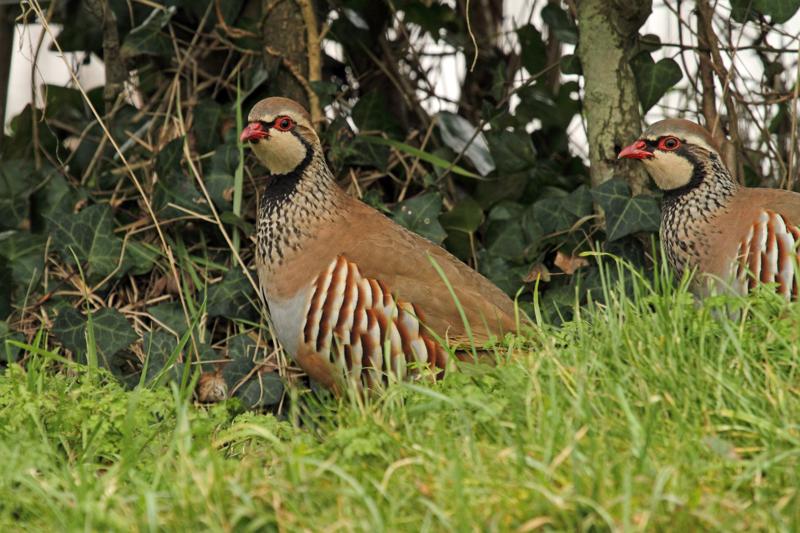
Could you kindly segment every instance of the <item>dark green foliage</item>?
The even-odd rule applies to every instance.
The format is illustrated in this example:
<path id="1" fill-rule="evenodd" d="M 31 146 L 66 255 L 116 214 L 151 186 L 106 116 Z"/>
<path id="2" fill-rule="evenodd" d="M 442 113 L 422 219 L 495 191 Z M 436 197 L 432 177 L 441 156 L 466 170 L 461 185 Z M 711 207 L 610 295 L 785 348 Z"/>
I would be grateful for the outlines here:
<path id="1" fill-rule="evenodd" d="M 445 238 L 446 234 L 438 219 L 442 211 L 442 197 L 437 193 L 432 192 L 420 195 L 397 204 L 394 210 L 394 218 L 398 223 L 436 243 L 440 243 Z"/>
<path id="2" fill-rule="evenodd" d="M 53 325 L 53 332 L 63 346 L 71 351 L 85 361 L 87 346 L 86 342 L 87 338 L 88 328 L 92 328 L 95 345 L 101 357 L 100 361 L 104 366 L 109 367 L 114 356 L 137 340 L 138 336 L 134 331 L 127 319 L 118 311 L 112 308 L 103 308 L 89 316 L 85 316 L 80 312 L 72 308 L 66 308 L 61 310 Z"/>
<path id="3" fill-rule="evenodd" d="M 615 179 L 609 181 L 594 189 L 591 193 L 595 200 L 603 209 L 606 215 L 606 230 L 609 240 L 613 241 L 637 232 L 648 231 L 653 232 L 658 230 L 660 222 L 660 209 L 657 201 L 654 197 L 642 195 L 632 198 L 629 187 L 624 181 Z"/>
<path id="4" fill-rule="evenodd" d="M 530 75 L 536 75 L 546 67 L 546 55 L 545 46 L 540 33 L 532 24 L 528 24 L 518 29 L 517 33 L 522 49 L 522 63 Z"/>
<path id="5" fill-rule="evenodd" d="M 782 23 L 788 21 L 800 8 L 800 0 L 731 0 L 731 4 L 732 10 L 731 15 L 734 20 L 741 23 L 747 20 L 754 20 L 757 14 L 762 14 L 769 17 L 771 23 L 776 24 Z"/>
<path id="6" fill-rule="evenodd" d="M 656 63 L 646 51 L 636 56 L 632 62 L 636 81 L 637 90 L 642 107 L 645 112 L 655 105 L 667 91 L 682 79 L 683 75 L 681 68 L 673 59 L 664 58 Z"/>
<path id="7" fill-rule="evenodd" d="M 574 22 L 568 14 L 558 5 L 553 3 L 549 3 L 541 10 L 541 17 L 556 37 L 563 43 L 574 44 L 578 44 L 578 34 L 576 26 Z"/>
<path id="8" fill-rule="evenodd" d="M 266 373 L 258 376 L 254 379 L 250 380 L 237 391 L 236 395 L 243 403 L 246 407 L 251 409 L 269 407 L 278 403 L 283 396 L 284 390 L 284 384 L 278 375 L 273 373 Z"/>
<path id="9" fill-rule="evenodd" d="M 191 177 L 183 168 L 181 164 L 184 157 L 183 148 L 184 138 L 177 138 L 166 145 L 158 154 L 156 161 L 156 169 L 159 179 L 156 186 L 153 202 L 155 208 L 163 211 L 164 216 L 179 216 L 182 212 L 172 207 L 168 207 L 167 203 L 173 203 L 190 210 L 205 214 L 209 212 L 200 193 L 195 186 Z"/>
<path id="10" fill-rule="evenodd" d="M 27 159 L 6 159 L 0 166 L 0 211 L 3 215 L 0 219 L 0 230 L 7 229 L 17 229 L 29 216 L 29 198 L 42 180 L 41 173 L 36 171 L 33 162 Z"/>
<path id="11" fill-rule="evenodd" d="M 35 288 L 43 272 L 44 265 L 45 243 L 46 239 L 41 235 L 35 235 L 22 231 L 9 231 L 0 234 L 0 258 L 4 258 L 10 270 L 9 287 L 21 287 L 25 289 L 30 286 Z"/>
<path id="12" fill-rule="evenodd" d="M 176 6 L 170 6 L 165 9 L 154 9 L 150 15 L 138 26 L 132 29 L 123 42 L 120 51 L 123 57 L 131 58 L 139 55 L 170 56 L 172 52 L 171 41 L 168 36 L 161 31 L 169 22 L 176 11 Z"/>
<path id="13" fill-rule="evenodd" d="M 258 314 L 254 306 L 257 302 L 255 293 L 246 276 L 239 269 L 233 269 L 226 273 L 222 281 L 211 286 L 208 292 L 208 312 L 210 316 L 218 316 L 243 319 L 252 319 Z"/>
<path id="14" fill-rule="evenodd" d="M 119 272 L 123 240 L 113 234 L 113 214 L 110 207 L 98 204 L 86 208 L 78 213 L 57 217 L 47 217 L 52 229 L 53 248 L 59 252 L 63 261 L 73 263 L 77 258 L 89 281 L 95 282 L 115 272 Z"/>

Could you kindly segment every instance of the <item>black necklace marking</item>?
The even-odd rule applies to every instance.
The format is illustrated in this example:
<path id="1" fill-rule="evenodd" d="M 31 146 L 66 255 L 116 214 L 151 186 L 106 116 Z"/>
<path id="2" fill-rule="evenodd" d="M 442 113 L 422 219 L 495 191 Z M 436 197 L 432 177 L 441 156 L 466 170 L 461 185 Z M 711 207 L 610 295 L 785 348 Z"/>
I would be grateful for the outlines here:
<path id="1" fill-rule="evenodd" d="M 296 190 L 298 184 L 304 172 L 313 159 L 313 147 L 296 132 L 293 129 L 291 132 L 301 143 L 305 149 L 305 155 L 301 162 L 292 170 L 286 173 L 280 174 L 270 174 L 270 178 L 264 192 L 263 199 L 263 205 L 272 204 L 279 204 L 285 202 Z"/>
<path id="2" fill-rule="evenodd" d="M 311 227 L 315 220 L 326 218 L 337 206 L 332 202 L 331 187 L 335 187 L 335 182 L 326 164 L 320 149 L 309 143 L 295 133 L 306 149 L 305 156 L 299 165 L 289 173 L 271 175 L 261 199 L 257 224 L 257 253 L 265 265 L 282 265 L 288 250 L 298 250 L 302 241 L 310 235 Z"/>
<path id="3" fill-rule="evenodd" d="M 685 158 L 691 163 L 693 168 L 692 175 L 688 183 L 682 186 L 676 188 L 663 191 L 665 200 L 673 200 L 678 198 L 695 189 L 702 184 L 705 178 L 706 170 L 700 163 L 692 152 L 681 147 L 676 153 Z M 709 153 L 709 158 L 713 160 L 716 156 L 712 153 Z"/>

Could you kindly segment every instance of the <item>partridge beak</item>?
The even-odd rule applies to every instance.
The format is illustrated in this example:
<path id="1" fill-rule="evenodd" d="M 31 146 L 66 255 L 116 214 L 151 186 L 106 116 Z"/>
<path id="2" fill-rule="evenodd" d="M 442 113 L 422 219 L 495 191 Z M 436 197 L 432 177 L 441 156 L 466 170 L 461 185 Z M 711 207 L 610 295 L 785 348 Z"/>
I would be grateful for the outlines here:
<path id="1" fill-rule="evenodd" d="M 618 155 L 618 159 L 628 158 L 629 159 L 648 159 L 654 157 L 653 153 L 647 150 L 645 141 L 641 140 L 637 140 L 636 142 L 622 149 Z"/>
<path id="2" fill-rule="evenodd" d="M 263 138 L 269 138 L 269 132 L 258 122 L 248 123 L 240 135 L 240 142 L 256 142 Z"/>

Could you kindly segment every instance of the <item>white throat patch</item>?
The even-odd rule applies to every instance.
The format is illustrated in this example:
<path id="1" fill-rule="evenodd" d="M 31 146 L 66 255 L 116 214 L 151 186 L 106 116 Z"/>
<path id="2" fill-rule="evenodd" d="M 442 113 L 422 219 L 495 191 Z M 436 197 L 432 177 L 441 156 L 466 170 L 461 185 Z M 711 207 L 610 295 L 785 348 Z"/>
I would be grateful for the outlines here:
<path id="1" fill-rule="evenodd" d="M 292 132 L 283 132 L 272 129 L 269 137 L 254 144 L 252 148 L 259 159 L 273 175 L 284 174 L 294 171 L 302 162 L 307 155 L 308 148 Z"/>
<path id="2" fill-rule="evenodd" d="M 654 157 L 642 160 L 646 169 L 661 190 L 672 190 L 687 185 L 690 181 L 692 177 L 694 168 L 691 162 L 685 158 L 670 152 L 657 152 Z"/>

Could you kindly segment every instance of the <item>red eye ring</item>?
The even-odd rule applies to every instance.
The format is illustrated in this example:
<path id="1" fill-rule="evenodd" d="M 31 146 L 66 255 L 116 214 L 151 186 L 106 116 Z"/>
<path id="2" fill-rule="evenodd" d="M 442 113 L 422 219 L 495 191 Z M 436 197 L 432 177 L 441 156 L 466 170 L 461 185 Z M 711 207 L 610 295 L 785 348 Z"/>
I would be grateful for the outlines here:
<path id="1" fill-rule="evenodd" d="M 673 151 L 678 149 L 681 145 L 681 141 L 676 137 L 672 136 L 668 136 L 663 138 L 659 141 L 658 149 L 666 151 Z"/>
<path id="2" fill-rule="evenodd" d="M 294 122 L 291 118 L 287 116 L 279 117 L 274 121 L 274 126 L 276 130 L 283 131 L 287 131 L 291 130 L 294 126 Z"/>

